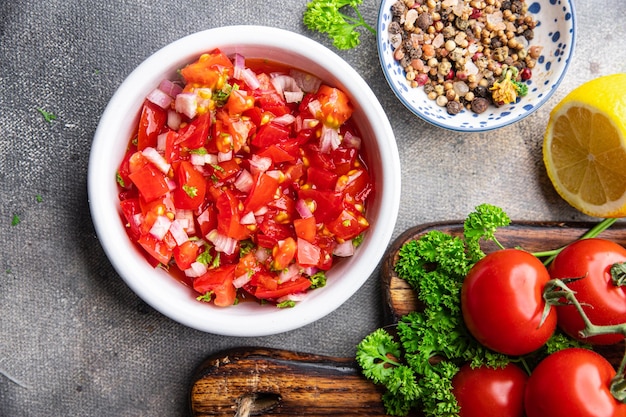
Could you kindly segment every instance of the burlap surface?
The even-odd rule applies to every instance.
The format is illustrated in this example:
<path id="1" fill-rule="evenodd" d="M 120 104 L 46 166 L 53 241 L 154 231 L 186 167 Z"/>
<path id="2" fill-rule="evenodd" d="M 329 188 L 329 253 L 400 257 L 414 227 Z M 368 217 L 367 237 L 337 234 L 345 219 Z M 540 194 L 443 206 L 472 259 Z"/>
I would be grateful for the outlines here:
<path id="1" fill-rule="evenodd" d="M 3 0 L 0 4 L 0 373 L 0 415 L 8 417 L 43 416 L 186 416 L 189 378 L 195 367 L 209 354 L 231 347 L 258 345 L 327 355 L 351 356 L 359 340 L 382 323 L 378 277 L 375 273 L 355 296 L 332 314 L 304 328 L 276 336 L 250 339 L 221 337 L 192 330 L 166 318 L 142 302 L 115 273 L 99 245 L 90 219 L 86 188 L 87 163 L 91 142 L 102 111 L 119 84 L 143 59 L 171 41 L 198 30 L 230 24 L 259 24 L 283 28 L 307 35 L 330 47 L 328 38 L 309 31 L 301 24 L 305 0 L 123 1 L 92 2 L 77 0 Z M 541 159 L 542 136 L 550 109 L 569 91 L 584 81 L 606 74 L 626 71 L 626 11 L 622 0 L 574 1 L 577 12 L 577 48 L 567 76 L 548 104 L 521 123 L 487 134 L 458 134 L 435 128 L 417 119 L 395 99 L 380 70 L 374 36 L 363 32 L 361 45 L 352 51 L 337 51 L 368 81 L 391 119 L 399 147 L 403 172 L 402 199 L 395 237 L 409 227 L 427 222 L 462 218 L 478 204 L 485 202 L 501 205 L 515 220 L 571 220 L 586 219 L 556 196 L 546 176 Z M 361 8 L 366 20 L 374 24 L 380 2 L 365 0 Z M 48 124 L 37 109 L 54 113 L 58 118 Z M 20 224 L 11 225 L 15 215 Z"/>

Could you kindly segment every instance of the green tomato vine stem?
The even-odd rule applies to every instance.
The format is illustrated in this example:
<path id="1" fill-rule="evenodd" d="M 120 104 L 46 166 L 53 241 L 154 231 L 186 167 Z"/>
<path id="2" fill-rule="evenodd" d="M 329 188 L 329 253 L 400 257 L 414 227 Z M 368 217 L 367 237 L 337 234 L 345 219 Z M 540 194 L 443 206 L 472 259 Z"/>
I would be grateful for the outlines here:
<path id="1" fill-rule="evenodd" d="M 580 237 L 580 239 L 585 239 L 597 237 L 601 233 L 612 226 L 619 218 L 606 218 L 587 231 L 585 234 Z M 539 258 L 547 257 L 543 262 L 546 266 L 550 264 L 554 259 L 566 246 L 564 246 L 557 249 L 547 251 L 539 252 L 534 252 L 533 255 Z"/>

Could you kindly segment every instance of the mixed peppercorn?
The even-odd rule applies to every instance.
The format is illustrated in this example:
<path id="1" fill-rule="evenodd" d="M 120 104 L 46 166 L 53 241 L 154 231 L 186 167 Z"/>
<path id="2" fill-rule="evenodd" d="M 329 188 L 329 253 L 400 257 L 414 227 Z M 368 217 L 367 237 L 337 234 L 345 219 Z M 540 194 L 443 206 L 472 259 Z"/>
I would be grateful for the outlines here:
<path id="1" fill-rule="evenodd" d="M 411 87 L 423 87 L 428 97 L 447 110 L 448 114 L 457 114 L 465 108 L 476 113 L 482 113 L 492 104 L 497 106 L 512 103 L 527 93 L 526 81 L 532 77 L 532 71 L 543 48 L 532 44 L 536 22 L 527 12 L 526 2 L 519 0 L 398 0 L 391 6 L 392 18 L 388 30 L 395 57 L 405 71 L 406 78 Z"/>

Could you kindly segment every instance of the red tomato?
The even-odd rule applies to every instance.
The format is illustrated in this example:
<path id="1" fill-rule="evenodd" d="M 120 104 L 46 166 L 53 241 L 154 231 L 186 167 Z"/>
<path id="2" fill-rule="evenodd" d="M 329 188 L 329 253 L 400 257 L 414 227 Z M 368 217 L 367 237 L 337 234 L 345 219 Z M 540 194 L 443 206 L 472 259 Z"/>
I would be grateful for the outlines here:
<path id="1" fill-rule="evenodd" d="M 279 185 L 278 180 L 271 176 L 264 173 L 260 173 L 256 175 L 253 187 L 244 204 L 246 213 L 250 211 L 255 212 L 265 206 L 271 201 L 275 199 L 275 195 Z"/>
<path id="2" fill-rule="evenodd" d="M 253 95 L 248 95 L 246 91 L 237 90 L 233 90 L 229 96 L 226 107 L 230 115 L 240 114 L 244 113 L 244 112 L 253 108 L 255 100 Z"/>
<path id="3" fill-rule="evenodd" d="M 225 189 L 218 198 L 216 202 L 216 206 L 218 213 L 218 231 L 223 234 L 233 239 L 239 240 L 243 240 L 249 237 L 250 233 L 250 230 L 240 223 L 241 218 L 241 214 L 239 210 L 239 201 L 231 191 Z"/>
<path id="4" fill-rule="evenodd" d="M 346 94 L 339 89 L 330 87 L 326 85 L 321 85 L 317 94 L 317 99 L 321 105 L 321 116 L 320 120 L 325 124 L 333 128 L 337 128 L 347 121 L 352 115 L 353 109 Z"/>
<path id="5" fill-rule="evenodd" d="M 176 246 L 173 250 L 173 255 L 177 265 L 181 270 L 189 269 L 191 265 L 194 261 L 195 262 L 200 252 L 200 247 L 195 243 L 191 241 L 187 241 L 180 245 L 181 246 Z"/>
<path id="6" fill-rule="evenodd" d="M 260 288 L 254 294 L 257 298 L 262 299 L 269 299 L 274 300 L 287 295 L 291 294 L 300 293 L 305 291 L 311 286 L 311 282 L 308 278 L 300 277 L 282 284 L 279 284 L 274 290 Z"/>
<path id="7" fill-rule="evenodd" d="M 293 238 L 289 237 L 284 240 L 278 241 L 274 247 L 272 251 L 273 261 L 272 265 L 274 269 L 279 271 L 284 269 L 288 267 L 291 262 L 294 258 L 296 253 L 297 247 L 296 241 Z"/>
<path id="8" fill-rule="evenodd" d="M 211 117 L 210 113 L 205 113 L 199 115 L 179 130 L 179 134 L 175 141 L 176 145 L 183 150 L 196 149 L 203 147 L 207 141 L 211 125 Z"/>
<path id="9" fill-rule="evenodd" d="M 347 203 L 346 203 L 343 210 L 337 218 L 327 223 L 328 229 L 338 238 L 344 240 L 352 239 L 358 236 L 368 228 L 369 228 L 369 224 L 366 218 L 353 206 Z"/>
<path id="10" fill-rule="evenodd" d="M 515 365 L 511 363 L 503 368 L 492 368 L 484 366 L 472 369 L 469 364 L 463 365 L 459 371 L 452 379 L 453 393 L 460 407 L 459 417 L 485 417 L 489 416 L 506 417 L 524 417 L 524 392 L 528 376 L 525 372 Z"/>
<path id="11" fill-rule="evenodd" d="M 197 61 L 185 67 L 179 71 L 188 83 L 196 83 L 214 89 L 221 82 L 225 81 L 227 77 L 232 76 L 233 70 L 233 65 L 229 58 L 218 49 L 207 54 L 203 54 Z"/>
<path id="12" fill-rule="evenodd" d="M 554 332 L 557 319 L 555 310 L 552 306 L 544 322 L 540 325 L 545 303 L 543 296 L 543 288 L 550 278 L 548 271 L 536 257 L 526 251 L 515 249 L 504 249 L 487 254 L 472 267 L 464 281 L 461 293 L 461 304 L 464 321 L 472 335 L 483 345 L 495 351 L 509 355 L 522 355 L 535 351 L 544 345 Z"/>
<path id="13" fill-rule="evenodd" d="M 159 263 L 163 265 L 167 265 L 172 257 L 172 249 L 164 242 L 159 240 L 150 234 L 146 233 L 139 238 L 137 242 L 142 246 L 147 253 Z"/>
<path id="14" fill-rule="evenodd" d="M 622 417 L 626 416 L 626 405 L 616 400 L 610 392 L 609 386 L 616 372 L 608 361 L 597 353 L 586 349 L 571 348 L 558 351 L 548 356 L 535 368 L 528 380 L 525 395 L 525 408 L 527 417 Z"/>
<path id="15" fill-rule="evenodd" d="M 286 142 L 290 139 L 290 129 L 286 126 L 277 123 L 269 122 L 269 123 L 262 125 L 258 130 L 255 136 L 252 140 L 252 144 L 260 148 L 265 148 L 275 144 Z"/>
<path id="16" fill-rule="evenodd" d="M 215 297 L 213 301 L 216 306 L 225 307 L 233 305 L 236 299 L 236 290 L 232 283 L 235 277 L 235 264 L 224 265 L 214 269 L 209 269 L 208 272 L 194 280 L 193 286 L 196 291 L 201 294 L 205 294 L 211 291 Z"/>
<path id="17" fill-rule="evenodd" d="M 144 104 L 139 124 L 137 135 L 137 148 L 141 151 L 148 147 L 156 147 L 157 142 L 157 138 L 164 126 L 167 120 L 167 111 L 149 101 L 146 100 Z"/>
<path id="18" fill-rule="evenodd" d="M 314 216 L 302 219 L 296 219 L 293 221 L 295 232 L 298 238 L 304 239 L 309 242 L 313 242 L 314 241 L 317 229 L 316 222 Z"/>
<path id="19" fill-rule="evenodd" d="M 173 191 L 173 195 L 176 208 L 192 210 L 198 209 L 204 201 L 206 190 L 206 181 L 202 174 L 194 168 L 190 162 L 186 161 L 181 161 L 176 170 L 176 175 L 178 187 Z"/>
<path id="20" fill-rule="evenodd" d="M 604 239 L 595 238 L 579 240 L 569 245 L 560 252 L 549 267 L 551 278 L 582 278 L 566 284 L 575 294 L 591 322 L 596 325 L 612 325 L 626 322 L 626 292 L 624 287 L 615 285 L 612 280 L 611 269 L 613 264 L 626 262 L 626 249 L 618 244 Z M 580 337 L 579 332 L 585 327 L 581 316 L 573 305 L 557 306 L 558 326 L 570 336 L 592 344 L 611 344 L 619 342 L 625 336 L 618 334 L 613 334 L 594 336 L 587 338 Z"/>
<path id="21" fill-rule="evenodd" d="M 161 172 L 152 164 L 146 164 L 137 171 L 130 174 L 129 177 L 133 183 L 134 183 L 142 197 L 147 203 L 155 200 L 169 192 L 169 188 L 167 184 L 165 175 Z"/>

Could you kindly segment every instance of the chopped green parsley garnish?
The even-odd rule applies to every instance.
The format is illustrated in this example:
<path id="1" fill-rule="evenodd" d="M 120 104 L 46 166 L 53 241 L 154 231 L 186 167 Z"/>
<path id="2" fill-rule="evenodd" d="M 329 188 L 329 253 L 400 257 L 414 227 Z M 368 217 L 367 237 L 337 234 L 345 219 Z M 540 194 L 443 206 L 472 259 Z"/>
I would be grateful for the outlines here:
<path id="1" fill-rule="evenodd" d="M 193 198 L 197 196 L 197 193 L 198 191 L 196 187 L 187 185 L 186 184 L 182 186 L 182 187 L 185 192 L 189 197 Z"/>
<path id="2" fill-rule="evenodd" d="M 37 108 L 37 109 L 44 118 L 46 122 L 51 122 L 57 119 L 57 117 L 56 115 L 41 108 Z"/>
<path id="3" fill-rule="evenodd" d="M 20 217 L 17 215 L 13 215 L 13 216 L 12 220 L 11 225 L 14 226 L 18 225 L 21 221 Z"/>

